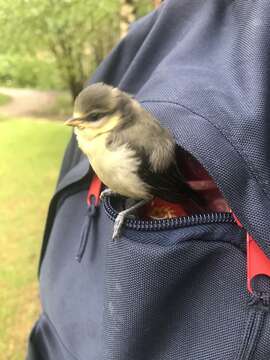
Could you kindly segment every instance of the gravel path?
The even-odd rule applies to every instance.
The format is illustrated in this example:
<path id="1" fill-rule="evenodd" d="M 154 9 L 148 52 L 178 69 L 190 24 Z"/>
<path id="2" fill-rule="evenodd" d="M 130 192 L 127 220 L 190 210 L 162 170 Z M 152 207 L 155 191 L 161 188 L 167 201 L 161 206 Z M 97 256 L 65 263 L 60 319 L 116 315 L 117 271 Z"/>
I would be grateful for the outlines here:
<path id="1" fill-rule="evenodd" d="M 7 104 L 0 107 L 0 115 L 13 116 L 19 117 L 22 116 L 35 116 L 36 113 L 42 113 L 42 109 L 46 109 L 46 107 L 50 107 L 54 105 L 55 100 L 56 96 L 56 92 L 50 91 L 43 91 L 28 89 L 24 89 L 8 88 L 0 87 L 0 93 L 10 96 L 13 100 Z"/>

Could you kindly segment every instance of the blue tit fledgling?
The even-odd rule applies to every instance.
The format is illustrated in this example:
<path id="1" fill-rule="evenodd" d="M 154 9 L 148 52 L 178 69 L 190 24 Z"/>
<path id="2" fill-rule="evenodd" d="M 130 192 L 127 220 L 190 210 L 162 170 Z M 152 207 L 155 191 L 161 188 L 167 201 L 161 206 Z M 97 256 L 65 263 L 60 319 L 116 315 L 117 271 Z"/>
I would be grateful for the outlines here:
<path id="1" fill-rule="evenodd" d="M 177 203 L 188 197 L 196 203 L 200 203 L 198 196 L 187 184 L 177 164 L 176 157 L 176 144 L 170 132 L 166 129 L 130 95 L 119 89 L 100 83 L 87 86 L 78 96 L 75 101 L 73 117 L 67 121 L 66 125 L 74 126 L 79 146 L 88 158 L 94 171 L 103 183 L 109 188 L 103 192 L 103 196 L 110 194 L 119 194 L 140 202 L 121 212 L 116 220 L 113 235 L 114 239 L 119 236 L 122 224 L 126 216 L 156 196 L 170 202 Z"/>

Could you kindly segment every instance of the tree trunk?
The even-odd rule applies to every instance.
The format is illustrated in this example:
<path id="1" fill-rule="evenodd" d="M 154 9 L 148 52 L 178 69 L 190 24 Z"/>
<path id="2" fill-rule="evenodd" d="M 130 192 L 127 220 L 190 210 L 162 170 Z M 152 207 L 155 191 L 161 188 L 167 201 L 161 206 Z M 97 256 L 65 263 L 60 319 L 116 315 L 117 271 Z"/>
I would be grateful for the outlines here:
<path id="1" fill-rule="evenodd" d="M 68 79 L 70 80 L 69 83 L 69 89 L 72 96 L 72 100 L 74 101 L 79 93 L 82 91 L 83 87 L 83 83 L 79 81 L 77 81 L 73 79 Z"/>
<path id="2" fill-rule="evenodd" d="M 120 36 L 121 38 L 125 36 L 127 34 L 129 26 L 135 19 L 135 8 L 134 1 L 132 0 L 121 0 L 120 19 Z"/>
<path id="3" fill-rule="evenodd" d="M 153 3 L 156 9 L 158 6 L 159 6 L 162 1 L 163 0 L 152 0 Z"/>

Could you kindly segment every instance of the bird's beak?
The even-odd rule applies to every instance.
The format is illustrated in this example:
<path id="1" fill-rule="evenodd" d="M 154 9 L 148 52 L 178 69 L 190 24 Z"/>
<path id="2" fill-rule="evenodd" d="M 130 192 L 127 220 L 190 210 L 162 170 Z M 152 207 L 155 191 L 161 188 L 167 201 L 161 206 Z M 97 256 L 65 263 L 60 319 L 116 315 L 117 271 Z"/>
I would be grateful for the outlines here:
<path id="1" fill-rule="evenodd" d="M 76 118 L 72 117 L 70 118 L 64 122 L 64 125 L 71 126 L 73 126 L 74 127 L 79 125 L 82 121 L 80 118 Z"/>

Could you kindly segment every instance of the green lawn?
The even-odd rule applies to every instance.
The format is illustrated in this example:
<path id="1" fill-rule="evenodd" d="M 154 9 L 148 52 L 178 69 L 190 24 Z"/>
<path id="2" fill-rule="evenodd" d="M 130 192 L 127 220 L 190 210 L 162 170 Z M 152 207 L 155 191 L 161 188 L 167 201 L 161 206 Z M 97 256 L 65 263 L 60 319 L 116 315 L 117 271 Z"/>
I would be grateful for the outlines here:
<path id="1" fill-rule="evenodd" d="M 0 106 L 7 104 L 10 100 L 11 102 L 11 97 L 7 95 L 3 94 L 0 93 Z"/>
<path id="2" fill-rule="evenodd" d="M 36 275 L 42 235 L 49 199 L 54 189 L 64 149 L 70 136 L 70 130 L 66 127 L 59 123 L 42 120 L 14 119 L 0 120 L 0 152 L 1 156 L 0 169 L 1 186 L 0 191 L 0 221 L 1 225 L 0 242 L 0 360 L 24 360 L 26 339 L 29 334 L 30 329 L 37 317 L 39 309 Z"/>

